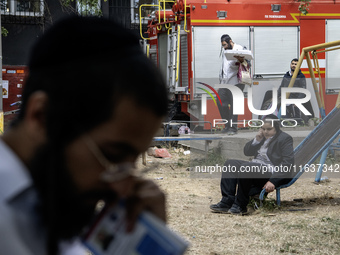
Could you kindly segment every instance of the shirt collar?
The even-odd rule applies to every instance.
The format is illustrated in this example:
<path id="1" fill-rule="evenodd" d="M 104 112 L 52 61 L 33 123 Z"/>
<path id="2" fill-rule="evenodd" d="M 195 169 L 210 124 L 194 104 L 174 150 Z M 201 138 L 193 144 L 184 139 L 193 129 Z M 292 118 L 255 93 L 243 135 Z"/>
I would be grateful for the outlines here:
<path id="1" fill-rule="evenodd" d="M 264 144 L 266 144 L 270 142 L 273 137 L 274 136 L 270 137 L 264 141 Z"/>
<path id="2" fill-rule="evenodd" d="M 14 198 L 21 193 L 31 187 L 32 187 L 33 183 L 31 177 L 27 168 L 23 163 L 19 157 L 15 154 L 1 138 L 0 141 L 0 195 L 1 199 L 10 200 Z"/>

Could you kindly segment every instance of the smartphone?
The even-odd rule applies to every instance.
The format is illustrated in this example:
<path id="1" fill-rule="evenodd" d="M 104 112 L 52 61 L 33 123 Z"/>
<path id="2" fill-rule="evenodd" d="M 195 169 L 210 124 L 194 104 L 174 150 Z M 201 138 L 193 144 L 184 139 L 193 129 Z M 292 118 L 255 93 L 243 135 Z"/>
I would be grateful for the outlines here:
<path id="1" fill-rule="evenodd" d="M 132 232 L 126 233 L 126 221 L 125 217 L 126 213 L 123 203 L 120 204 L 112 208 L 105 208 L 100 214 L 93 225 L 85 235 L 83 239 L 83 244 L 95 255 L 169 255 L 183 255 L 188 246 L 188 242 L 166 226 L 165 223 L 149 212 L 142 212 Z"/>

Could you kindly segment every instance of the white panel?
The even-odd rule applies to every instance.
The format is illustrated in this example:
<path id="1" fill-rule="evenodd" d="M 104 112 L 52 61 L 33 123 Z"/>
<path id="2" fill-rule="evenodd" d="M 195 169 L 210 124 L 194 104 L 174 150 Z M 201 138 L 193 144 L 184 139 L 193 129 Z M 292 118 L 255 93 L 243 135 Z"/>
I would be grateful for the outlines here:
<path id="1" fill-rule="evenodd" d="M 196 80 L 199 78 L 218 78 L 222 60 L 222 57 L 220 56 L 221 50 L 221 43 L 220 39 L 223 34 L 229 34 L 232 39 L 235 43 L 240 45 L 245 46 L 249 49 L 249 27 L 195 27 L 194 30 L 194 76 Z"/>
<path id="2" fill-rule="evenodd" d="M 340 74 L 339 70 L 340 56 L 340 50 L 335 50 L 326 53 L 326 89 L 340 89 Z M 326 42 L 330 42 L 340 40 L 340 20 L 327 20 L 326 31 Z"/>
<path id="3" fill-rule="evenodd" d="M 320 69 L 321 68 L 325 68 L 326 66 L 326 60 L 324 59 L 318 59 Z M 301 68 L 308 68 L 308 65 L 306 59 L 304 59 L 302 63 Z M 314 68 L 314 63 L 313 66 Z"/>
<path id="4" fill-rule="evenodd" d="M 255 61 L 254 68 L 255 66 L 255 75 L 282 75 L 288 71 L 290 67 L 290 63 L 293 58 L 299 58 L 298 47 L 298 27 L 254 27 L 254 48 L 253 52 Z"/>

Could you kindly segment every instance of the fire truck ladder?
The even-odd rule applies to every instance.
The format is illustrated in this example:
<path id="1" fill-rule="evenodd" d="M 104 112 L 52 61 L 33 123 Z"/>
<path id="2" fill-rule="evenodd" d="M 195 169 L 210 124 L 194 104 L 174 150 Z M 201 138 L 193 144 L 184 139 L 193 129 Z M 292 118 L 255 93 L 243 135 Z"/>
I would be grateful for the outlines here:
<path id="1" fill-rule="evenodd" d="M 169 82 L 169 92 L 171 93 L 175 93 L 179 83 L 179 61 L 180 45 L 179 41 L 180 37 L 180 25 L 177 25 L 177 29 L 176 31 L 176 26 L 172 26 L 172 28 L 168 30 L 168 60 L 167 67 L 168 65 L 167 79 Z"/>
<path id="2" fill-rule="evenodd" d="M 314 61 L 318 75 L 320 88 L 318 88 L 310 56 L 310 52 L 312 52 L 313 57 L 318 53 L 340 49 L 340 47 L 333 48 L 340 45 L 340 41 L 335 41 L 327 43 L 311 46 L 303 49 L 298 63 L 288 87 L 293 87 L 296 78 L 304 57 L 306 57 L 307 62 L 314 89 L 321 115 L 323 120 L 318 125 L 294 150 L 295 166 L 292 174 L 296 173 L 296 174 L 289 183 L 276 187 L 276 196 L 277 204 L 280 205 L 280 189 L 288 187 L 295 183 L 298 178 L 304 173 L 305 169 L 317 159 L 317 157 L 321 155 L 320 163 L 315 180 L 315 182 L 319 182 L 325 165 L 324 165 L 329 147 L 332 143 L 340 134 L 340 91 L 339 93 L 335 108 L 325 117 L 325 108 L 323 99 L 320 95 L 322 92 L 322 87 L 320 71 L 317 59 L 315 56 Z M 266 191 L 263 189 L 260 194 L 261 205 Z"/>

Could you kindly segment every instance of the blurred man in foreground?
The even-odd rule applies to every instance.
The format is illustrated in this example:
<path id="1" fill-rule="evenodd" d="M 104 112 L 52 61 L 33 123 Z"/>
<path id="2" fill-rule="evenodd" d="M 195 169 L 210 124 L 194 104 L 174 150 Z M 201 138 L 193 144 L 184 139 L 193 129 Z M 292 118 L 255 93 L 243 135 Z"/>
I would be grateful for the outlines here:
<path id="1" fill-rule="evenodd" d="M 0 232 L 0 254 L 41 255 L 57 254 L 61 242 L 70 240 L 81 233 L 83 229 L 92 220 L 97 202 L 102 200 L 109 204 L 125 199 L 127 210 L 127 229 L 131 230 L 139 213 L 144 210 L 148 210 L 165 221 L 165 196 L 155 184 L 134 175 L 134 163 L 140 153 L 146 150 L 167 111 L 167 95 L 165 86 L 158 71 L 142 52 L 137 38 L 129 31 L 105 19 L 72 17 L 56 24 L 40 38 L 32 50 L 29 66 L 29 73 L 24 87 L 22 108 L 19 117 L 0 139 Z"/>

